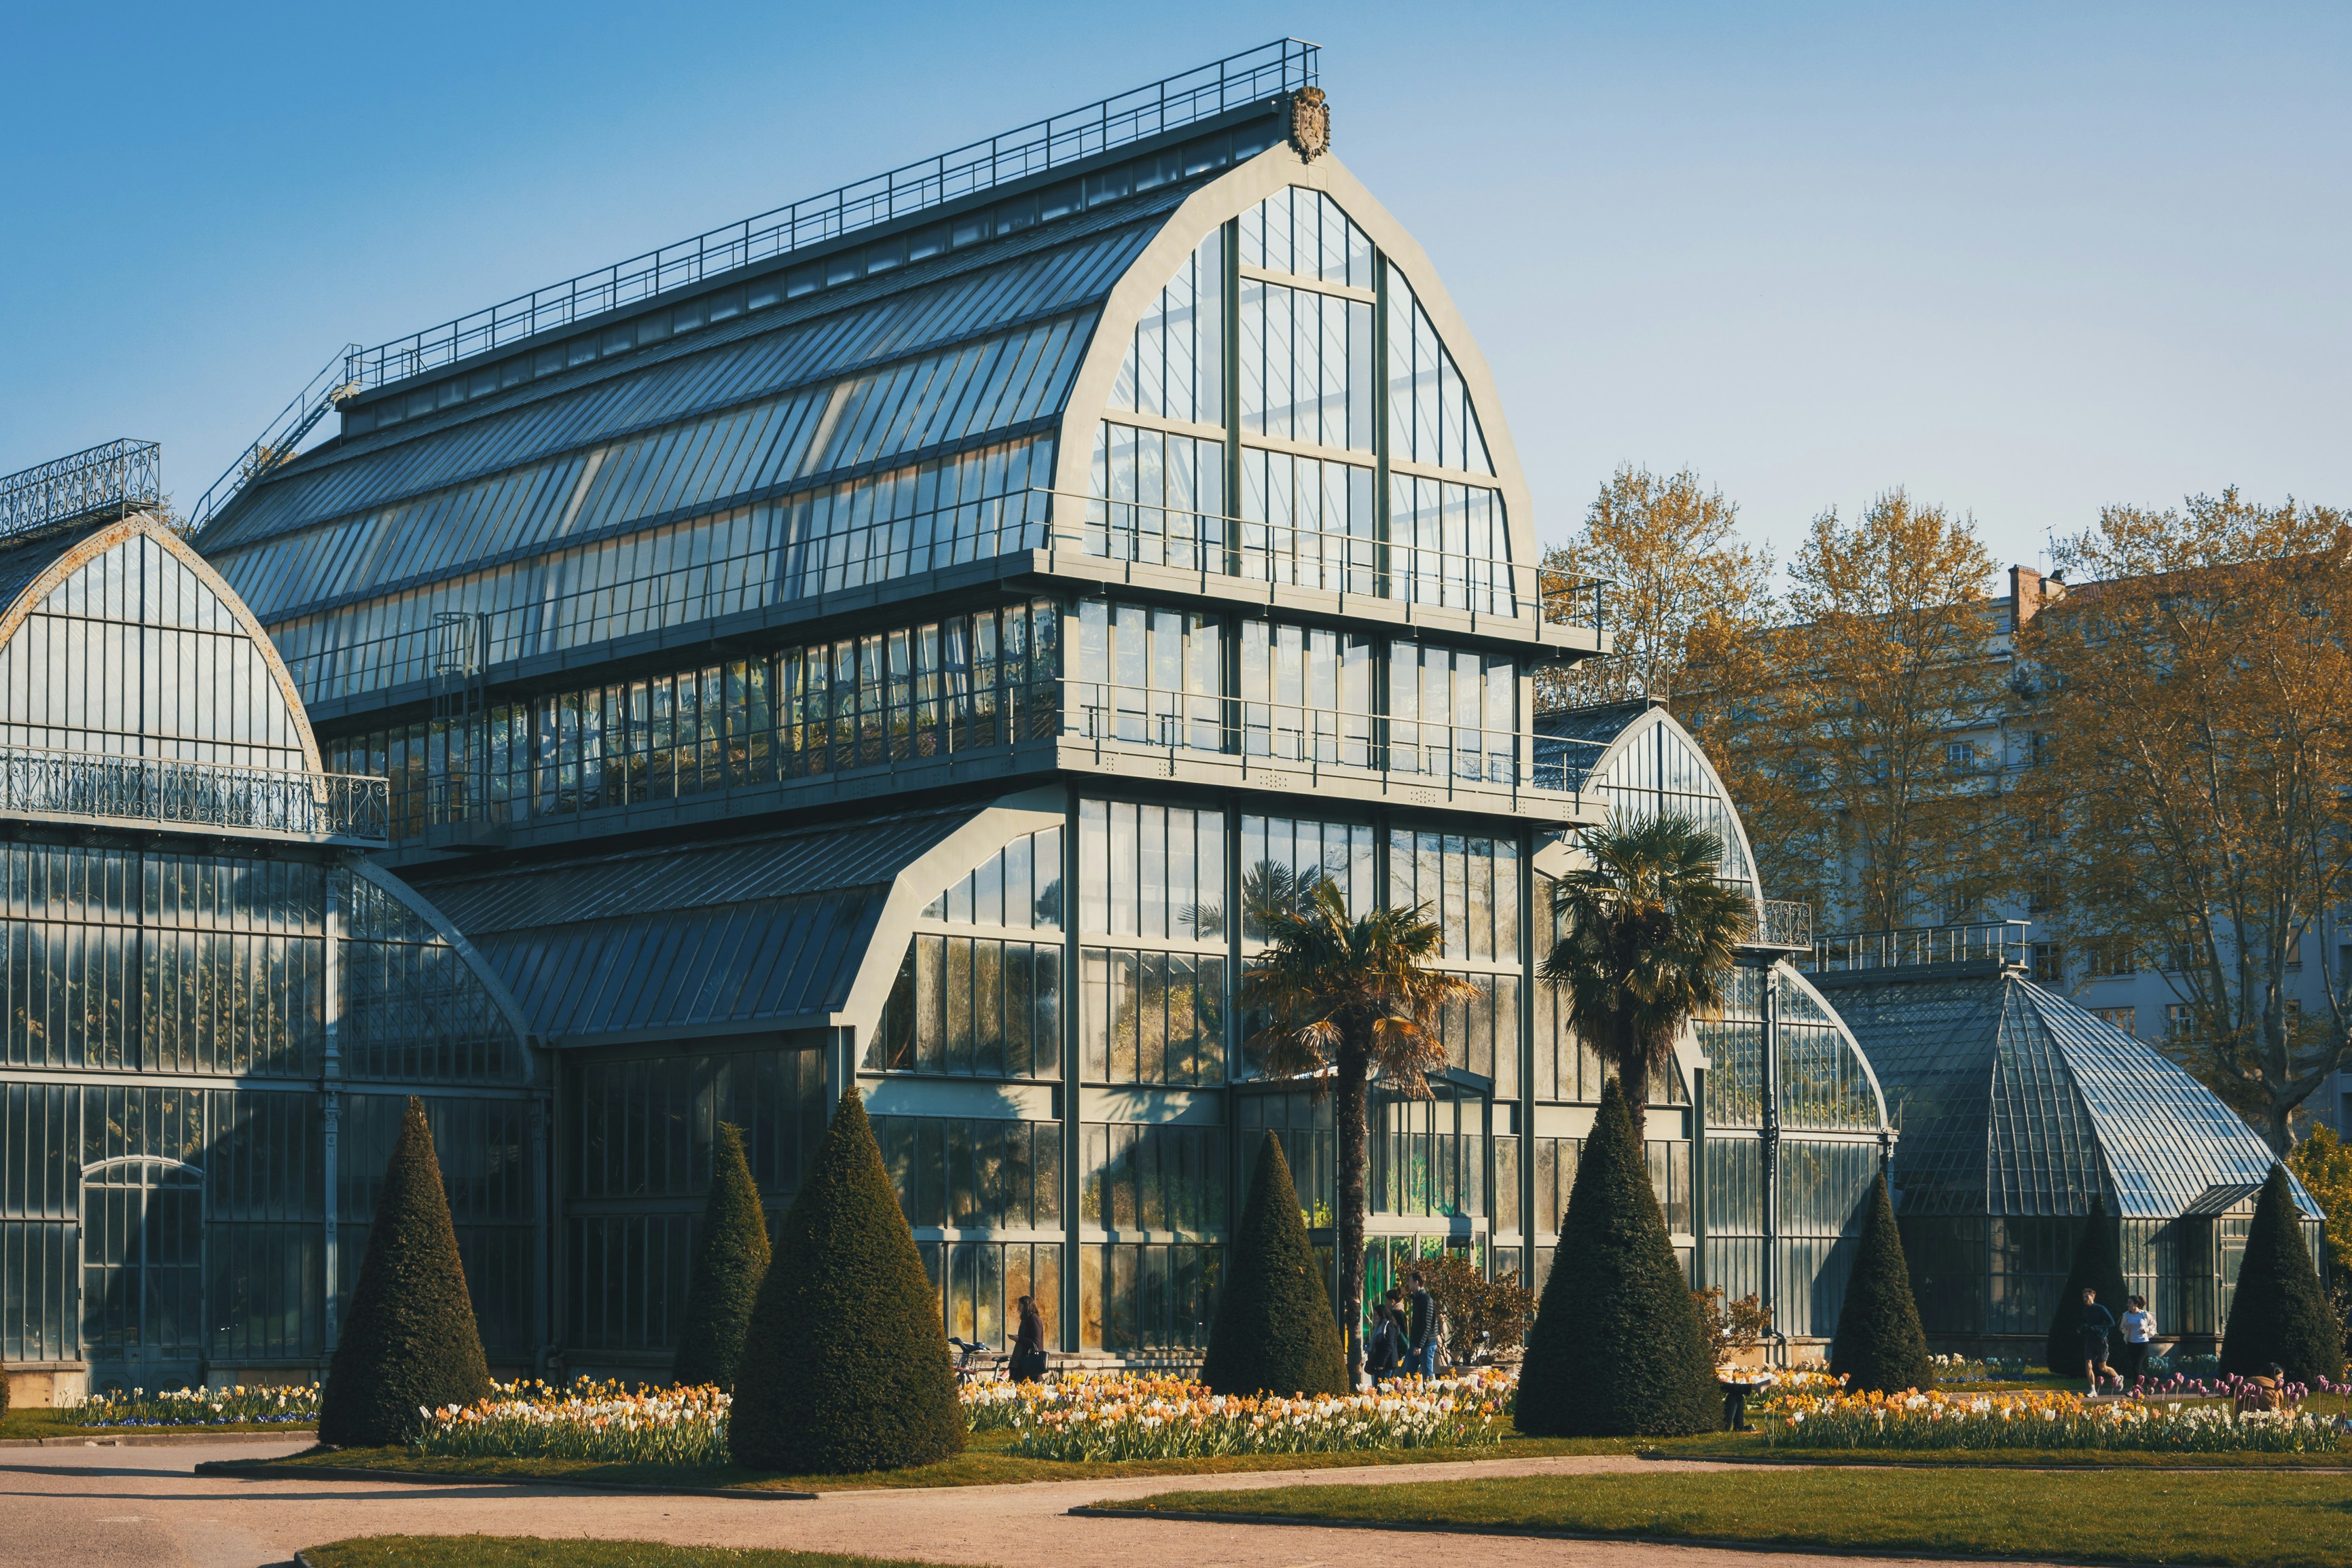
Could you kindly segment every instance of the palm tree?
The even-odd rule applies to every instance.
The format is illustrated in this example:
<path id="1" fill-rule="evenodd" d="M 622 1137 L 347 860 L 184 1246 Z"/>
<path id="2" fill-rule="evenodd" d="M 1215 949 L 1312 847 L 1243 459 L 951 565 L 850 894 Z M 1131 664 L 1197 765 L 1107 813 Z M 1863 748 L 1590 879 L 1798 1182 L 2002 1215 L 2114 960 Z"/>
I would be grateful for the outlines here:
<path id="1" fill-rule="evenodd" d="M 1262 912 L 1269 945 L 1242 987 L 1242 1005 L 1265 1020 L 1249 1038 L 1273 1075 L 1314 1075 L 1316 1093 L 1337 1090 L 1339 1292 L 1351 1386 L 1363 1365 L 1360 1331 L 1364 1268 L 1368 1083 L 1376 1070 L 1387 1089 L 1405 1098 L 1429 1098 L 1426 1073 L 1444 1064 L 1436 1022 L 1441 1010 L 1475 994 L 1469 982 L 1430 967 L 1443 945 L 1443 930 L 1418 908 L 1402 911 L 1383 906 L 1359 919 L 1351 917 L 1336 884 L 1318 878 L 1297 907 L 1268 906 Z"/>
<path id="2" fill-rule="evenodd" d="M 1721 843 L 1715 833 L 1685 816 L 1667 813 L 1586 831 L 1581 843 L 1589 863 L 1559 879 L 1555 905 L 1565 928 L 1539 972 L 1565 996 L 1569 1022 L 1618 1078 L 1640 1134 L 1651 1079 L 1668 1071 L 1676 1037 L 1696 1015 L 1718 1005 L 1739 944 L 1753 924 L 1756 910 L 1750 894 L 1717 879 Z"/>

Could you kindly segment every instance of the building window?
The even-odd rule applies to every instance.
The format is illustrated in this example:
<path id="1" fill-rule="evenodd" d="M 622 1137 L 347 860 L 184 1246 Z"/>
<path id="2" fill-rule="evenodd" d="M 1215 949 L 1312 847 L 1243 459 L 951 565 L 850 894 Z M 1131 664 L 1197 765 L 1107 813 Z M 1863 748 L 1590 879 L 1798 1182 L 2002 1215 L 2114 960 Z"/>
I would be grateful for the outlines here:
<path id="1" fill-rule="evenodd" d="M 2095 1016 L 2127 1033 L 2136 1033 L 2136 1007 L 2112 1007 L 2090 1009 Z"/>
<path id="2" fill-rule="evenodd" d="M 2032 975 L 2035 982 L 2047 988 L 2063 985 L 2063 955 L 2061 944 L 2054 942 L 2033 943 L 2031 947 Z"/>
<path id="3" fill-rule="evenodd" d="M 2166 1007 L 2166 1039 L 2168 1043 L 2182 1045 L 2192 1041 L 2198 1033 L 2194 1009 L 2191 1004 L 2173 1003 Z"/>
<path id="4" fill-rule="evenodd" d="M 1977 763 L 1977 754 L 1974 742 L 1967 740 L 1947 742 L 1944 750 L 1945 767 L 1948 773 L 1958 775 L 1974 772 Z"/>
<path id="5" fill-rule="evenodd" d="M 2091 978 L 2124 977 L 2134 974 L 2137 968 L 2135 946 L 2129 937 L 2116 936 L 2105 936 L 2088 939 L 2084 946 L 2085 976 Z"/>

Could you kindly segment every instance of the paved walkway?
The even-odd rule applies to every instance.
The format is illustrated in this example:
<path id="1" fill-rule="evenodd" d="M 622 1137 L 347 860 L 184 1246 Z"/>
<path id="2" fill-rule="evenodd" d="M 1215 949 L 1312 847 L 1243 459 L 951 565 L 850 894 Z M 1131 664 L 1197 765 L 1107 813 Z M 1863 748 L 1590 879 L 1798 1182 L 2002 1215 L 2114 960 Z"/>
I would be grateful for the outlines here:
<path id="1" fill-rule="evenodd" d="M 1108 1498 L 1138 1497 L 1179 1488 L 1255 1488 L 1302 1480 L 1368 1485 L 1468 1476 L 1608 1472 L 1656 1468 L 1656 1462 L 1609 1457 L 1045 1483 L 1014 1486 L 830 1493 L 814 1501 L 626 1495 L 530 1486 L 467 1486 L 196 1478 L 193 1465 L 209 1458 L 264 1457 L 279 1449 L 225 1445 L 217 1448 L 20 1449 L 0 1453 L 0 1568 L 247 1568 L 289 1563 L 296 1548 L 361 1534 L 477 1532 L 551 1537 L 588 1536 L 718 1545 L 793 1547 L 1005 1568 L 1419 1568 L 1467 1552 L 1484 1568 L 1759 1568 L 1759 1553 L 1619 1542 L 1563 1542 L 1069 1517 L 1069 1508 Z M 1771 1558 L 1776 1568 L 1811 1562 L 1864 1568 L 1870 1559 L 1790 1556 Z"/>

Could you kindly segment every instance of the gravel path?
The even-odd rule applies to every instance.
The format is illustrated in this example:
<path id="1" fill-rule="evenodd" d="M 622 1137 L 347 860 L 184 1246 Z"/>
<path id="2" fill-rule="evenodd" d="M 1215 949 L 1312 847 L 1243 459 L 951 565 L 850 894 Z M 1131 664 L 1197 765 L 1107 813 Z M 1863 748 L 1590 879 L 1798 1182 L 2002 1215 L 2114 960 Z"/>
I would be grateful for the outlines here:
<path id="1" fill-rule="evenodd" d="M 0 1568 L 50 1568 L 62 1563 L 98 1568 L 250 1568 L 289 1563 L 296 1548 L 359 1534 L 478 1532 L 549 1537 L 590 1536 L 720 1545 L 795 1547 L 1008 1568 L 1423 1568 L 1467 1554 L 1483 1568 L 1758 1568 L 1759 1553 L 1622 1542 L 1576 1542 L 1156 1521 L 1073 1518 L 1066 1511 L 1081 1504 L 1182 1489 L 1244 1489 L 1304 1481 L 1368 1485 L 1456 1477 L 1625 1471 L 1659 1465 L 1622 1457 L 1538 1458 L 1438 1465 L 833 1493 L 814 1500 L 620 1495 L 532 1486 L 477 1486 L 197 1478 L 192 1467 L 206 1458 L 258 1458 L 270 1451 L 243 1444 L 218 1448 L 21 1449 L 0 1454 Z M 1870 1559 L 1787 1555 L 1775 1559 L 1861 1568 Z"/>

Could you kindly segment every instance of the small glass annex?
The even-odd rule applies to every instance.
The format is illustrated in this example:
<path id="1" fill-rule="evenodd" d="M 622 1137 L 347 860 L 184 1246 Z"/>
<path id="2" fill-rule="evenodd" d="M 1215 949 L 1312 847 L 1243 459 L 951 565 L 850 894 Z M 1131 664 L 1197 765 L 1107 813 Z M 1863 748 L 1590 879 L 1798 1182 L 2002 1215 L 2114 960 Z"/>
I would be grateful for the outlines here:
<path id="1" fill-rule="evenodd" d="M 2126 1284 L 2149 1300 L 2164 1335 L 2191 1351 L 2212 1350 L 2225 1324 L 2254 1200 L 2276 1157 L 2236 1113 L 2160 1051 L 2025 977 L 2022 922 L 2004 927 L 1946 928 L 1824 942 L 1814 977 L 1871 1054 L 1904 1131 L 1891 1176 L 1923 1323 L 1939 1349 L 2037 1358 L 2054 1315 L 2083 1221 L 2096 1196 L 2115 1218 Z M 2318 1248 L 2320 1212 L 2298 1184 L 2295 1189 L 2311 1244 Z"/>
<path id="2" fill-rule="evenodd" d="M 331 438 L 287 462 L 249 465 L 205 518 L 199 548 L 275 638 L 333 768 L 386 782 L 386 874 L 443 911 L 540 1046 L 552 1109 L 544 1157 L 547 1294 L 531 1357 L 580 1369 L 659 1373 L 671 1354 L 716 1126 L 742 1125 L 763 1194 L 781 1207 L 832 1103 L 861 1091 L 954 1332 L 994 1343 L 1013 1295 L 1037 1293 L 1064 1349 L 1183 1356 L 1204 1338 L 1247 1151 L 1266 1126 L 1289 1138 L 1309 1219 L 1329 1225 L 1328 1106 L 1256 1071 L 1234 1000 L 1271 907 L 1328 879 L 1351 902 L 1426 904 L 1476 998 L 1449 1017 L 1434 1100 L 1381 1104 L 1372 1176 L 1377 1280 L 1411 1254 L 1455 1249 L 1496 1270 L 1542 1270 L 1601 1082 L 1534 979 L 1573 829 L 1668 802 L 1717 824 L 1759 922 L 1735 1003 L 1689 1044 L 1649 1122 L 1656 1186 L 1696 1276 L 1771 1297 L 1790 1336 L 1827 1333 L 1856 1199 L 1888 1137 L 1867 1063 L 1795 970 L 1719 781 L 1663 709 L 1538 716 L 1537 667 L 1607 653 L 1600 591 L 1540 582 L 1530 499 L 1490 374 L 1427 256 L 1327 149 L 1313 48 L 1286 40 L 896 177 L 690 243 L 355 357 L 331 382 Z"/>
<path id="3" fill-rule="evenodd" d="M 0 1359 L 36 1404 L 97 1386 L 311 1377 L 333 1346 L 337 1311 L 352 1288 L 404 1095 L 426 1096 L 484 1339 L 501 1361 L 527 1363 L 540 1344 L 543 1241 L 537 1071 L 516 1013 L 448 928 L 407 886 L 362 858 L 385 832 L 382 781 L 326 776 L 301 706 L 264 632 L 210 567 L 148 515 L 132 509 L 20 528 L 0 559 Z"/>

